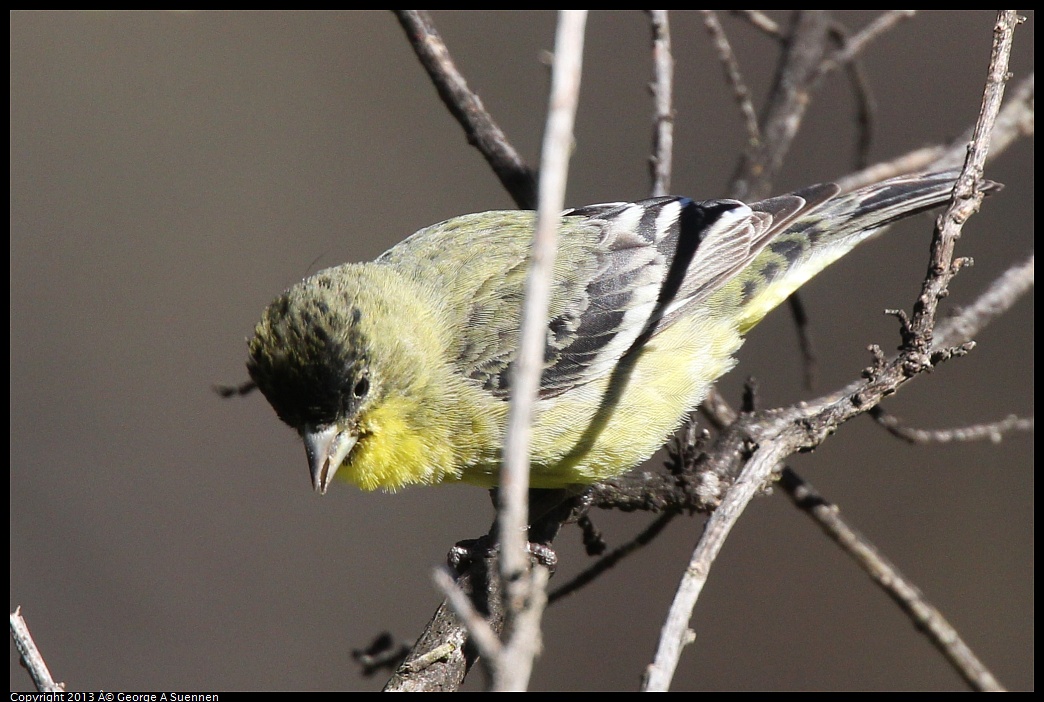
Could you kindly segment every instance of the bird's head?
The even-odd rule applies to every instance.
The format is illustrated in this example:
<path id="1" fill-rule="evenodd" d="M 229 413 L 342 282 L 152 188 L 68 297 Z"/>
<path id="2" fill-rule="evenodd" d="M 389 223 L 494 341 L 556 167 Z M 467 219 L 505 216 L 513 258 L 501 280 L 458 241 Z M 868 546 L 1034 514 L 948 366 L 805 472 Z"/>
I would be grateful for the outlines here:
<path id="1" fill-rule="evenodd" d="M 305 444 L 313 485 L 317 491 L 324 493 L 337 470 L 349 457 L 362 435 L 360 419 L 382 391 L 379 369 L 374 369 L 370 327 L 359 304 L 359 296 L 342 269 L 331 269 L 295 285 L 268 306 L 249 341 L 248 372 L 283 422 L 299 432 Z"/>

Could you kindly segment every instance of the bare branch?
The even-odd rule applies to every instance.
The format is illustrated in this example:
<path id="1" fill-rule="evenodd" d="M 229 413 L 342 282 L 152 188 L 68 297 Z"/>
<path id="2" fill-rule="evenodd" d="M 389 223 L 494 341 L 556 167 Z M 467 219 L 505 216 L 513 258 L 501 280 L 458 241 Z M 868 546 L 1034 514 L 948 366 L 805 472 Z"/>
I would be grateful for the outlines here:
<path id="1" fill-rule="evenodd" d="M 547 584 L 550 578 L 550 569 L 541 565 L 535 565 L 532 569 L 526 591 L 526 599 L 519 603 L 517 612 L 514 616 L 509 638 L 506 642 L 504 652 L 499 656 L 492 687 L 493 691 L 524 691 L 528 685 L 534 659 L 539 653 L 542 647 L 540 624 L 542 616 L 547 604 Z"/>
<path id="2" fill-rule="evenodd" d="M 788 305 L 797 330 L 804 373 L 804 384 L 807 389 L 815 388 L 816 375 L 818 366 L 816 350 L 811 334 L 811 328 L 802 297 L 798 294 L 792 294 L 788 299 Z"/>
<path id="3" fill-rule="evenodd" d="M 843 47 L 836 53 L 828 58 L 820 65 L 817 78 L 829 72 L 854 60 L 871 42 L 892 29 L 901 21 L 912 18 L 916 14 L 916 10 L 892 10 L 882 14 L 872 22 L 854 35 L 845 39 Z"/>
<path id="4" fill-rule="evenodd" d="M 558 600 L 579 590 L 613 567 L 625 558 L 651 542 L 681 512 L 676 510 L 671 510 L 660 515 L 650 525 L 631 540 L 623 544 L 602 557 L 571 580 L 554 589 L 548 596 L 548 603 L 552 604 Z"/>
<path id="5" fill-rule="evenodd" d="M 967 146 L 973 135 L 974 126 L 946 145 L 918 148 L 889 161 L 875 164 L 861 171 L 836 180 L 837 184 L 846 192 L 899 175 L 928 169 L 942 170 L 959 166 L 967 154 Z M 994 159 L 1008 149 L 1017 139 L 1034 134 L 1034 74 L 1031 74 L 1008 93 L 1009 97 L 998 115 L 993 129 L 991 149 L 987 161 Z"/>
<path id="6" fill-rule="evenodd" d="M 802 416 L 803 431 L 807 431 L 810 439 L 832 430 L 849 417 L 867 410 L 918 373 L 928 370 L 949 349 L 931 341 L 938 300 L 947 282 L 955 272 L 951 263 L 953 242 L 959 227 L 971 213 L 971 209 L 951 207 L 948 215 L 941 218 L 945 228 L 934 237 L 931 263 L 913 319 L 903 325 L 904 348 L 897 358 L 865 371 L 867 382 L 850 384 L 841 394 L 835 394 L 793 409 Z M 1006 52 L 1010 50 L 1010 38 L 1016 23 L 1014 13 L 1002 15 L 995 30 L 995 46 L 983 101 L 983 110 L 976 128 L 976 137 L 969 150 L 969 166 L 981 174 L 981 162 L 985 157 L 981 140 L 988 132 L 999 106 L 999 89 L 1006 75 Z M 966 173 L 958 182 L 957 190 L 971 191 Z M 1004 279 L 1024 281 L 1024 276 L 1006 274 Z M 773 421 L 783 418 L 785 411 L 773 415 Z M 969 193 L 961 202 L 967 202 L 972 197 Z"/>
<path id="7" fill-rule="evenodd" d="M 803 119 L 809 101 L 808 96 L 823 56 L 829 22 L 825 11 L 806 10 L 796 12 L 792 30 L 786 39 L 783 53 L 762 121 L 762 140 L 756 145 L 748 148 L 733 180 L 732 196 L 740 200 L 759 199 L 768 195 L 772 180 L 778 172 Z"/>
<path id="8" fill-rule="evenodd" d="M 764 33 L 771 38 L 779 40 L 783 39 L 782 31 L 777 23 L 762 12 L 755 10 L 730 10 L 731 13 L 745 20 L 750 24 Z"/>
<path id="9" fill-rule="evenodd" d="M 932 351 L 970 341 L 986 324 L 1005 312 L 1034 287 L 1034 254 L 1030 254 L 1026 261 L 1012 266 L 997 279 L 990 286 L 973 304 L 962 309 L 950 317 L 940 322 L 935 329 Z"/>
<path id="10" fill-rule="evenodd" d="M 701 412 L 715 428 L 724 431 L 699 459 L 680 476 L 649 472 L 630 473 L 592 487 L 588 493 L 593 507 L 604 509 L 639 510 L 659 513 L 673 510 L 702 511 L 713 501 L 712 496 L 703 492 L 711 487 L 710 482 L 720 481 L 723 490 L 734 471 L 727 465 L 717 463 L 714 458 L 723 455 L 731 458 L 742 449 L 743 436 L 733 436 L 731 425 L 739 419 L 739 414 L 716 392 L 711 392 L 701 407 Z M 1027 260 L 1012 267 L 998 278 L 972 303 L 937 325 L 932 350 L 966 343 L 994 319 L 1003 314 L 1033 288 L 1033 254 Z M 855 397 L 866 385 L 866 380 L 859 380 L 829 394 L 796 407 L 783 408 L 764 414 L 773 417 L 772 421 L 788 416 L 794 421 L 805 421 L 808 415 L 823 411 L 832 404 L 845 404 L 845 398 Z M 878 365 L 882 368 L 899 363 L 897 356 L 891 359 L 881 358 Z M 761 428 L 755 426 L 754 434 L 769 427 L 766 420 Z"/>
<path id="11" fill-rule="evenodd" d="M 497 633 L 476 609 L 467 595 L 458 586 L 445 567 L 433 570 L 433 580 L 436 586 L 444 596 L 458 618 L 462 621 L 472 640 L 478 648 L 481 655 L 494 660 L 498 659 L 502 653 L 503 647 Z"/>
<path id="12" fill-rule="evenodd" d="M 865 168 L 868 162 L 876 112 L 876 105 L 872 95 L 869 82 L 859 61 L 853 59 L 843 64 L 857 105 L 856 120 L 856 128 L 855 169 Z M 849 40 L 847 30 L 839 23 L 835 23 L 831 29 L 830 36 L 843 47 Z"/>
<path id="13" fill-rule="evenodd" d="M 725 74 L 726 81 L 732 88 L 734 97 L 738 103 L 747 133 L 747 137 L 749 145 L 755 145 L 761 142 L 761 134 L 752 100 L 750 91 L 742 77 L 738 61 L 718 17 L 716 12 L 712 10 L 702 10 L 705 25 L 710 35 Z"/>
<path id="14" fill-rule="evenodd" d="M 9 623 L 12 639 L 19 653 L 22 665 L 26 668 L 39 692 L 65 692 L 64 684 L 55 682 L 29 631 L 26 623 L 21 614 L 19 605 L 9 618 Z"/>
<path id="15" fill-rule="evenodd" d="M 948 293 L 947 286 L 958 269 L 953 264 L 953 250 L 964 223 L 980 206 L 984 194 L 979 189 L 992 134 L 992 130 L 1002 103 L 1005 84 L 1009 78 L 1008 66 L 1014 30 L 1018 22 L 1018 14 L 1012 10 L 1000 12 L 994 30 L 994 43 L 982 106 L 962 173 L 958 179 L 950 206 L 938 221 L 933 241 L 928 274 L 917 302 L 914 307 L 914 315 L 908 329 L 904 331 L 904 347 L 909 353 L 908 364 L 931 364 L 928 354 L 939 300 Z"/>
<path id="16" fill-rule="evenodd" d="M 527 687 L 533 659 L 539 650 L 539 621 L 546 598 L 540 580 L 546 581 L 546 569 L 535 567 L 528 578 L 525 574 L 529 561 L 525 537 L 528 520 L 529 452 L 532 413 L 541 375 L 558 228 L 565 197 L 566 182 L 580 82 L 586 11 L 560 11 L 556 35 L 550 99 L 541 163 L 538 212 L 532 252 L 527 277 L 518 355 L 511 384 L 511 395 L 500 480 L 498 527 L 501 546 L 500 571 L 506 599 L 505 650 L 495 661 L 493 689 L 524 691 Z"/>
<path id="17" fill-rule="evenodd" d="M 670 34 L 667 10 L 649 10 L 653 39 L 654 78 L 650 87 L 653 95 L 655 108 L 653 148 L 650 164 L 653 180 L 652 197 L 669 195 L 672 165 L 674 116 L 673 101 L 673 83 L 674 61 L 671 51 Z"/>
<path id="18" fill-rule="evenodd" d="M 429 14 L 425 11 L 395 10 L 395 14 L 406 33 L 408 39 L 446 106 L 464 129 L 469 144 L 479 149 L 507 191 L 521 209 L 532 209 L 536 201 L 536 183 L 533 173 L 486 110 L 479 97 L 469 89 L 463 76 L 457 69 Z"/>
<path id="19" fill-rule="evenodd" d="M 467 645 L 468 633 L 448 601 L 443 601 L 430 620 L 405 659 L 384 687 L 384 691 L 456 691 L 476 659 L 475 648 Z M 503 624 L 500 582 L 496 574 L 496 553 L 491 549 L 482 549 L 477 545 L 466 552 L 470 557 L 466 562 L 458 564 L 461 571 L 456 580 L 456 588 L 465 593 L 484 616 L 494 631 L 499 632 Z M 438 651 L 445 653 L 433 659 L 433 654 Z"/>
<path id="20" fill-rule="evenodd" d="M 846 523 L 836 506 L 828 502 L 810 485 L 789 468 L 784 468 L 780 484 L 797 506 L 819 524 L 823 531 L 859 564 L 885 592 L 907 612 L 919 630 L 924 632 L 972 687 L 979 691 L 1002 691 L 1003 687 L 971 650 L 945 618 L 925 597 L 923 593 L 910 581 L 862 535 Z"/>
<path id="21" fill-rule="evenodd" d="M 814 445 L 843 421 L 865 410 L 865 406 L 852 412 L 838 411 L 840 406 L 855 407 L 854 403 L 871 402 L 874 397 L 879 399 L 910 378 L 892 367 L 868 383 L 864 381 L 845 389 L 846 396 L 836 393 L 800 408 L 794 408 L 746 417 L 741 426 L 731 427 L 708 452 L 712 454 L 728 454 L 736 464 L 742 463 L 743 447 L 761 442 L 774 443 L 779 440 L 790 445 L 790 452 L 797 446 Z M 625 484 L 629 479 L 637 493 L 645 489 L 644 495 L 636 495 L 628 508 L 662 511 L 684 502 L 686 509 L 698 509 L 692 496 L 701 487 L 690 481 L 684 489 L 678 490 L 676 476 L 652 476 L 632 473 L 611 482 Z M 1031 76 L 1015 94 L 998 120 L 994 134 L 998 144 L 1002 141 L 997 135 L 1007 128 L 1011 140 L 1032 130 L 1033 85 Z M 721 402 L 711 416 L 717 416 L 716 426 L 723 427 L 735 418 L 735 412 Z M 597 493 L 599 489 L 613 487 L 607 485 L 595 487 L 596 505 L 621 507 L 627 499 L 608 504 L 622 493 L 609 497 L 609 492 Z M 946 148 L 926 149 L 910 158 L 937 158 Z M 947 322 L 942 322 L 936 333 L 936 341 L 942 339 Z M 736 473 L 717 468 L 715 474 L 730 476 Z M 1032 284 L 1032 256 L 1028 263 L 1030 288 Z M 1025 275 L 1013 277 L 1021 281 L 1021 289 L 1026 290 Z M 675 638 L 679 651 L 686 637 Z M 1012 110 L 1010 119 L 1005 120 L 1003 114 Z M 991 317 L 988 312 L 982 323 L 988 322 Z M 704 409 L 713 405 L 709 397 Z M 966 311 L 979 308 L 978 302 Z M 1005 286 L 1007 291 L 1020 285 Z M 728 451 L 722 448 L 731 440 Z M 723 489 L 729 485 L 727 481 L 722 483 Z M 660 488 L 648 489 L 657 484 Z"/>
<path id="22" fill-rule="evenodd" d="M 788 454 L 784 442 L 773 441 L 757 449 L 736 480 L 726 493 L 717 509 L 710 516 L 676 593 L 661 633 L 657 650 L 652 663 L 647 667 L 641 688 L 645 691 L 668 691 L 683 647 L 693 640 L 689 624 L 696 602 L 709 575 L 709 571 L 732 527 L 749 502 L 767 482 L 779 463 Z"/>
<path id="23" fill-rule="evenodd" d="M 966 344 L 990 322 L 1005 312 L 1033 288 L 1034 255 L 1030 255 L 1027 261 L 1012 267 L 995 280 L 974 302 L 937 325 L 930 351 L 935 353 L 947 348 Z M 849 384 L 842 389 L 803 404 L 801 408 L 790 408 L 778 411 L 779 415 L 797 409 L 803 417 L 822 414 L 831 406 L 840 408 L 851 402 L 859 406 L 866 400 L 864 394 L 869 384 L 863 379 Z M 902 365 L 902 353 L 890 359 L 880 358 L 876 367 L 865 372 L 876 384 L 885 372 L 893 372 Z M 881 395 L 892 394 L 894 389 Z M 881 390 L 874 388 L 875 395 Z"/>
<path id="24" fill-rule="evenodd" d="M 895 436 L 912 444 L 966 442 L 988 440 L 994 443 L 999 443 L 1005 434 L 1015 431 L 1034 431 L 1034 417 L 1022 418 L 1015 415 L 1010 415 L 1004 419 L 995 422 L 978 424 L 960 428 L 929 430 L 904 426 L 901 420 L 877 406 L 869 412 L 875 421 Z"/>
<path id="25" fill-rule="evenodd" d="M 793 440 L 796 444 L 785 451 L 785 456 L 801 448 L 810 448 L 822 440 L 844 421 L 860 412 L 859 407 L 867 400 L 860 395 L 868 383 L 859 380 L 843 390 L 820 399 L 790 408 L 737 418 L 735 412 L 719 397 L 711 416 L 727 425 L 697 468 L 700 473 L 711 471 L 716 475 L 730 475 L 726 461 L 740 461 L 737 447 L 742 445 L 744 435 L 762 445 L 779 446 Z M 972 304 L 955 317 L 939 324 L 936 343 L 946 346 L 964 342 L 1031 289 L 1033 282 L 1033 256 L 1028 261 L 1009 270 Z M 963 645 L 957 647 L 956 652 L 944 651 L 949 659 L 961 667 L 962 674 L 974 684 L 986 685 L 986 679 L 974 666 L 963 661 L 974 660 L 974 656 Z M 902 361 L 900 356 L 882 365 L 890 369 L 894 387 L 913 379 L 902 372 Z M 655 504 L 659 497 L 669 504 L 679 494 L 672 488 L 646 493 L 645 498 L 648 504 Z M 680 653 L 681 631 L 676 624 L 672 629 L 673 647 L 669 651 Z M 732 497 L 733 486 L 724 493 L 723 503 L 736 504 Z M 943 631 L 933 615 L 929 618 L 933 627 Z M 874 392 L 877 400 L 894 390 Z M 948 642 L 956 640 L 947 636 L 936 642 Z M 685 593 L 685 597 L 699 596 L 690 592 Z M 740 475 L 747 475 L 749 464 Z M 697 584 L 686 584 L 691 591 Z M 725 457 L 716 461 L 706 457 Z M 674 504 L 685 503 L 686 498 Z M 704 536 L 698 549 L 703 547 Z M 691 564 L 686 577 L 692 572 Z"/>

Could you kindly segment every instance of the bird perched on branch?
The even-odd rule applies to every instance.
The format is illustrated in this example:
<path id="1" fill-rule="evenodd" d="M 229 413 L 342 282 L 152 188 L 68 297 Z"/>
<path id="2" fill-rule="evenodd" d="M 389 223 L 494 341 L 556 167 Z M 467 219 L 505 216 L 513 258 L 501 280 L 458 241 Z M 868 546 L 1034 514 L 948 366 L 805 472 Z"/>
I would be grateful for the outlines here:
<path id="1" fill-rule="evenodd" d="M 595 205 L 564 211 L 560 224 L 542 372 L 531 440 L 531 485 L 546 488 L 597 482 L 627 471 L 654 453 L 703 399 L 712 383 L 731 368 L 744 334 L 806 281 L 886 224 L 947 202 L 957 176 L 956 171 L 899 177 L 841 195 L 835 184 L 822 184 L 750 204 L 728 199 L 697 201 L 676 197 Z M 531 211 L 496 211 L 460 216 L 420 230 L 372 262 L 338 266 L 318 273 L 289 288 L 266 309 L 249 342 L 248 373 L 281 419 L 303 437 L 315 490 L 325 493 L 335 473 L 367 491 L 460 480 L 489 487 L 497 483 L 535 214 Z"/>

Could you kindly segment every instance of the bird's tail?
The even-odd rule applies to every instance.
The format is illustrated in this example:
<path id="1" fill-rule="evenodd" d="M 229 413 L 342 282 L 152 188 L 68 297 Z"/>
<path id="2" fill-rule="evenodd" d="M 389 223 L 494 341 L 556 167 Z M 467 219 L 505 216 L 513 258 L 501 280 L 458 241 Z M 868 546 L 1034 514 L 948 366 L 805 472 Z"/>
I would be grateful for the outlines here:
<path id="1" fill-rule="evenodd" d="M 831 198 L 803 214 L 766 246 L 740 277 L 742 301 L 738 327 L 743 334 L 807 281 L 861 242 L 895 221 L 941 205 L 949 199 L 959 172 L 957 170 L 897 177 Z M 1000 184 L 987 181 L 982 186 L 983 192 L 990 193 L 1000 189 Z M 757 212 L 761 203 L 753 203 L 750 207 Z"/>

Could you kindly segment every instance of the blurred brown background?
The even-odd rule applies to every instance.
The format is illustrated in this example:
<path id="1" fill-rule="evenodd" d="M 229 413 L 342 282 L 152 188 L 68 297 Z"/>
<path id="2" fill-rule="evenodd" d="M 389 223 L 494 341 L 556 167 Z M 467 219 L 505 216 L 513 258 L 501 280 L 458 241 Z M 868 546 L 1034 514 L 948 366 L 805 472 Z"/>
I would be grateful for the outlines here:
<path id="1" fill-rule="evenodd" d="M 259 396 L 221 401 L 210 386 L 245 381 L 244 340 L 269 299 L 311 271 L 350 260 L 369 260 L 420 227 L 459 214 L 512 205 L 443 107 L 390 12 L 228 13 L 17 12 L 11 15 L 11 606 L 20 605 L 55 676 L 73 690 L 378 689 L 387 677 L 363 678 L 349 656 L 383 630 L 412 642 L 438 603 L 429 575 L 455 541 L 484 533 L 493 514 L 486 491 L 464 485 L 367 495 L 340 483 L 323 499 L 310 491 L 303 447 Z M 926 591 L 1006 685 L 1033 689 L 1033 437 L 1013 435 L 1000 444 L 907 447 L 860 417 L 817 451 L 791 462 Z M 695 643 L 684 654 L 674 689 L 962 689 L 962 683 L 896 608 L 780 494 L 754 501 L 727 544 L 694 615 Z M 547 613 L 532 689 L 635 689 L 702 521 L 680 518 L 657 543 Z M 879 109 L 872 161 L 951 138 L 974 122 L 991 42 L 992 12 L 922 13 L 872 45 L 864 64 Z M 646 197 L 651 124 L 649 27 L 644 14 L 596 11 L 590 18 L 569 204 Z M 857 251 L 815 280 L 804 293 L 821 359 L 819 391 L 853 380 L 868 363 L 867 343 L 895 348 L 898 327 L 881 309 L 911 306 L 924 270 L 931 219 L 923 216 Z M 434 18 L 469 82 L 529 161 L 535 164 L 548 86 L 542 53 L 553 44 L 553 12 L 437 12 Z M 912 384 L 885 407 L 917 426 L 950 427 L 1033 413 L 1033 296 L 980 334 L 978 349 Z M 744 138 L 736 110 L 697 14 L 671 15 L 677 70 L 675 193 L 704 198 L 721 196 Z M 1033 140 L 1022 140 L 986 173 L 1007 185 L 966 228 L 958 252 L 977 262 L 955 280 L 947 306 L 966 304 L 1001 271 L 1033 250 Z M 853 167 L 854 103 L 845 79 L 835 72 L 817 93 L 776 191 L 842 176 Z M 722 390 L 735 400 L 746 375 L 758 377 L 765 406 L 814 396 L 803 388 L 795 333 L 785 310 L 754 331 Z M 778 48 L 727 15 L 723 20 L 760 105 Z M 614 546 L 647 525 L 650 515 L 595 514 Z M 1033 16 L 1016 33 L 1013 84 L 1033 72 Z M 587 564 L 574 530 L 559 539 L 561 582 Z M 31 689 L 11 646 L 10 689 Z M 837 18 L 857 30 L 875 15 L 845 12 Z"/>

